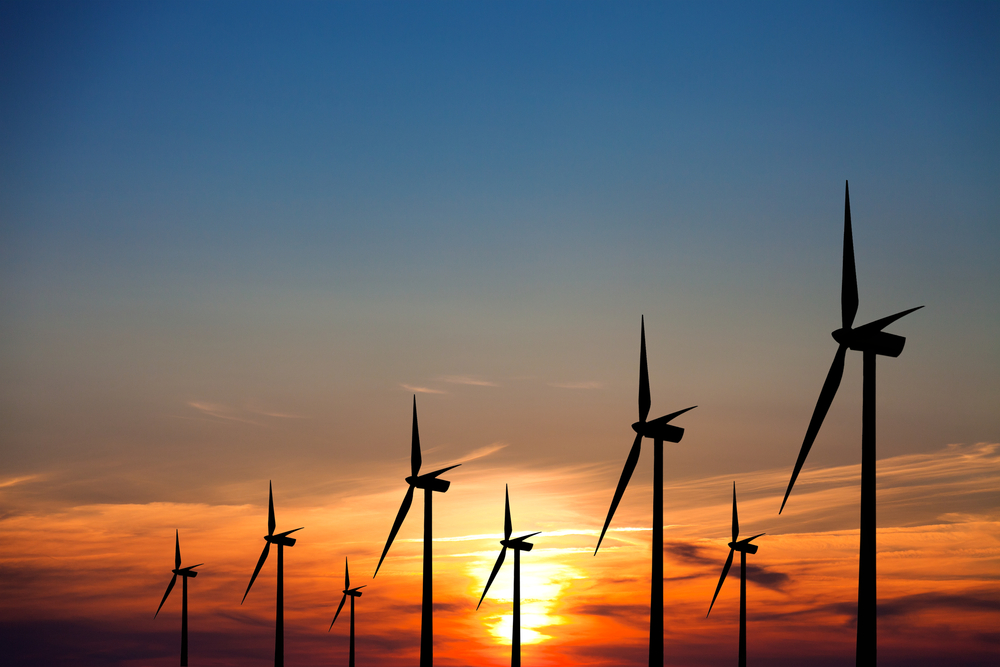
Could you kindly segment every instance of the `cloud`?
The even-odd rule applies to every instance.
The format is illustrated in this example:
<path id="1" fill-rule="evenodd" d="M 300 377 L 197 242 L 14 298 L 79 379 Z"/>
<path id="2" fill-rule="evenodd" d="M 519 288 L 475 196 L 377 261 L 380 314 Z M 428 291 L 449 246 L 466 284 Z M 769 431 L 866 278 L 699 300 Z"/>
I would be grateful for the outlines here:
<path id="1" fill-rule="evenodd" d="M 689 565 L 704 566 L 715 564 L 715 560 L 703 555 L 703 547 L 698 546 L 687 542 L 679 541 L 665 541 L 663 549 L 665 553 L 669 553 L 675 558 Z"/>
<path id="2" fill-rule="evenodd" d="M 414 386 L 402 383 L 399 385 L 406 390 L 413 393 L 434 394 L 446 394 L 446 391 L 426 387 L 418 386 Z"/>
<path id="3" fill-rule="evenodd" d="M 220 404 L 216 404 L 198 401 L 190 401 L 186 404 L 205 415 L 218 419 L 233 421 L 255 425 L 259 425 L 258 422 L 238 416 L 236 410 Z"/>
<path id="4" fill-rule="evenodd" d="M 470 376 L 442 376 L 437 379 L 442 381 L 454 384 L 477 386 L 495 387 L 500 385 L 494 382 Z"/>
<path id="5" fill-rule="evenodd" d="M 0 481 L 0 488 L 4 488 L 14 486 L 26 482 L 37 479 L 41 476 L 39 475 L 28 475 L 26 476 L 11 478 L 6 480 Z"/>
<path id="6" fill-rule="evenodd" d="M 507 447 L 508 443 L 497 442 L 478 448 L 470 452 L 464 456 L 455 460 L 452 464 L 459 464 L 474 460 L 483 458 L 488 456 Z"/>
<path id="7" fill-rule="evenodd" d="M 578 382 L 554 382 L 548 383 L 548 386 L 567 389 L 599 389 L 602 387 L 602 383 L 595 381 L 580 381 Z"/>

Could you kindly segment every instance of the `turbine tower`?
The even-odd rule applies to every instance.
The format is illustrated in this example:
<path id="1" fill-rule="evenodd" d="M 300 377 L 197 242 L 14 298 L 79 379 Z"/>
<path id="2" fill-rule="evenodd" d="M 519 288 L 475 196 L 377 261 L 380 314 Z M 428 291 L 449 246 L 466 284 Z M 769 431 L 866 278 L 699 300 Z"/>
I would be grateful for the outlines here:
<path id="1" fill-rule="evenodd" d="M 269 481 L 269 499 L 268 534 L 264 536 L 265 546 L 258 561 L 241 603 L 242 605 L 267 558 L 271 544 L 277 545 L 277 585 L 276 606 L 275 667 L 283 667 L 284 662 L 283 619 L 283 550 L 285 546 L 291 547 L 295 545 L 296 539 L 287 536 L 292 533 L 302 529 L 302 527 L 283 532 L 278 534 L 273 534 L 276 524 L 273 503 L 273 493 Z"/>
<path id="2" fill-rule="evenodd" d="M 345 589 L 342 591 L 343 595 L 328 632 L 332 629 L 333 625 L 337 619 L 348 597 L 351 599 L 350 614 L 350 636 L 349 667 L 355 667 L 355 598 L 363 596 L 359 589 L 366 587 L 366 585 L 359 586 L 352 589 L 350 583 L 348 564 L 347 558 L 345 556 Z"/>
<path id="3" fill-rule="evenodd" d="M 529 551 L 533 548 L 533 544 L 526 542 L 527 538 L 540 534 L 536 532 L 511 540 L 512 524 L 509 503 L 509 493 L 505 485 L 505 516 L 504 539 L 500 541 L 502 547 L 477 607 L 477 611 L 504 561 L 507 548 L 514 549 L 514 571 L 511 667 L 520 667 L 520 551 Z"/>
<path id="4" fill-rule="evenodd" d="M 639 420 L 631 425 L 636 435 L 628 456 L 595 551 L 595 556 L 639 459 L 641 442 L 644 437 L 654 439 L 653 522 L 649 662 L 649 667 L 663 667 L 663 526 L 662 503 L 663 471 L 663 441 L 679 443 L 683 436 L 685 429 L 668 424 L 671 420 L 697 406 L 693 406 L 650 421 L 646 421 L 651 405 L 643 319 L 641 325 L 641 338 L 639 380 Z"/>
<path id="5" fill-rule="evenodd" d="M 179 545 L 179 531 L 175 531 L 175 564 L 172 577 L 167 587 L 166 591 L 154 616 L 155 619 L 175 585 L 178 576 L 182 577 L 182 605 L 181 628 L 181 649 L 180 666 L 184 667 L 188 666 L 188 635 L 187 612 L 187 579 L 196 577 L 198 573 L 193 569 L 203 564 L 203 563 L 181 568 L 181 557 Z"/>
<path id="6" fill-rule="evenodd" d="M 420 475 L 421 457 L 415 397 L 414 395 L 413 410 L 411 448 L 411 475 L 405 478 L 408 488 L 396 517 L 373 577 L 376 575 L 412 503 L 415 488 L 424 489 L 423 578 L 421 628 L 420 667 L 433 667 L 433 607 L 432 524 L 432 492 L 446 492 L 450 486 L 450 482 L 438 478 L 441 474 L 458 466 L 458 464 Z"/>
<path id="7" fill-rule="evenodd" d="M 885 332 L 884 328 L 906 315 L 922 307 L 913 308 L 852 328 L 859 302 L 851 222 L 849 187 L 845 184 L 845 210 L 841 305 L 842 309 L 842 327 L 831 334 L 839 345 L 810 421 L 779 512 L 783 510 L 793 486 L 839 387 L 843 374 L 847 349 L 863 352 L 863 405 L 861 505 L 856 664 L 860 667 L 875 667 L 877 652 L 876 623 L 876 503 L 875 499 L 876 487 L 876 403 L 875 384 L 876 355 L 899 357 L 906 338 Z"/>
<path id="8" fill-rule="evenodd" d="M 739 667 L 746 667 L 746 553 L 755 554 L 758 550 L 758 546 L 750 543 L 755 539 L 763 535 L 763 533 L 738 541 L 739 531 L 739 526 L 736 497 L 735 483 L 734 481 L 733 492 L 732 541 L 729 543 L 730 551 L 725 563 L 706 618 L 710 613 L 733 562 L 734 551 L 739 551 L 741 555 L 740 613 L 739 652 Z"/>

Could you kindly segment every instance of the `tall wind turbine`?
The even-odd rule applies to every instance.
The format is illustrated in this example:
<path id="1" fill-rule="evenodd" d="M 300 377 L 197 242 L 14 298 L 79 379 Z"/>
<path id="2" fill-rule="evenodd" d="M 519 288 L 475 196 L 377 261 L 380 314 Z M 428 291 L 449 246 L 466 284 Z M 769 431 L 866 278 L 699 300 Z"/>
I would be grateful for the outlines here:
<path id="1" fill-rule="evenodd" d="M 411 475 L 405 478 L 408 488 L 396 517 L 373 577 L 376 575 L 412 503 L 415 488 L 424 489 L 423 579 L 421 629 L 420 667 L 431 667 L 433 663 L 433 606 L 432 527 L 432 492 L 444 493 L 450 488 L 450 482 L 438 478 L 441 474 L 458 466 L 458 464 L 420 475 L 421 459 L 416 404 L 414 395 L 411 446 Z"/>
<path id="2" fill-rule="evenodd" d="M 287 536 L 292 533 L 302 529 L 302 527 L 283 532 L 278 534 L 273 534 L 276 524 L 273 503 L 273 493 L 269 481 L 269 499 L 268 534 L 264 536 L 265 546 L 258 561 L 241 603 L 242 605 L 267 558 L 271 544 L 277 545 L 277 581 L 276 614 L 275 657 L 275 667 L 283 667 L 284 662 L 283 639 L 283 550 L 285 546 L 291 547 L 295 545 L 296 539 Z"/>
<path id="3" fill-rule="evenodd" d="M 181 568 L 181 557 L 179 545 L 179 531 L 175 531 L 175 566 L 172 571 L 173 575 L 153 619 L 155 619 L 175 585 L 178 576 L 182 577 L 182 605 L 181 638 L 181 652 L 180 665 L 184 667 L 188 666 L 188 635 L 187 612 L 187 579 L 196 577 L 198 573 L 193 569 L 203 564 L 203 563 Z"/>
<path id="4" fill-rule="evenodd" d="M 876 556 L 875 529 L 876 437 L 875 384 L 876 355 L 899 357 L 906 338 L 884 332 L 884 328 L 906 315 L 922 307 L 912 308 L 852 329 L 859 302 L 851 222 L 849 187 L 845 184 L 845 208 L 842 289 L 842 327 L 831 334 L 839 345 L 812 416 L 779 511 L 783 510 L 793 486 L 839 387 L 843 374 L 847 349 L 863 352 L 863 407 L 861 507 L 856 662 L 858 666 L 875 667 L 877 652 L 876 623 Z"/>
<path id="5" fill-rule="evenodd" d="M 348 564 L 347 558 L 345 556 L 345 588 L 343 591 L 343 596 L 330 626 L 329 632 L 344 606 L 346 600 L 349 596 L 351 600 L 350 613 L 350 638 L 349 667 L 355 667 L 355 598 L 363 596 L 359 589 L 366 587 L 366 585 L 359 586 L 352 589 L 350 583 Z"/>
<path id="6" fill-rule="evenodd" d="M 595 551 L 596 555 L 638 461 L 642 438 L 654 439 L 653 522 L 649 663 L 650 667 L 663 667 L 663 521 L 662 508 L 663 466 L 663 441 L 679 443 L 683 436 L 685 429 L 668 424 L 671 420 L 697 406 L 690 407 L 647 422 L 651 402 L 647 364 L 643 317 L 641 325 L 641 338 L 639 380 L 639 420 L 631 425 L 636 435 L 628 456 Z"/>
<path id="7" fill-rule="evenodd" d="M 500 541 L 502 547 L 477 607 L 477 611 L 504 561 L 507 548 L 514 549 L 514 579 L 511 663 L 511 667 L 520 667 L 520 551 L 529 551 L 533 548 L 533 544 L 526 542 L 527 538 L 539 534 L 539 531 L 511 540 L 512 524 L 509 503 L 509 493 L 505 485 L 505 516 L 504 539 Z"/>
<path id="8" fill-rule="evenodd" d="M 739 529 L 735 485 L 734 481 L 733 492 L 732 541 L 729 543 L 730 551 L 724 566 L 708 612 L 706 618 L 710 613 L 733 562 L 734 551 L 739 551 L 741 555 L 740 613 L 739 652 L 739 667 L 746 667 L 746 553 L 755 554 L 758 550 L 758 546 L 751 543 L 755 538 L 760 537 L 763 533 L 738 541 Z"/>

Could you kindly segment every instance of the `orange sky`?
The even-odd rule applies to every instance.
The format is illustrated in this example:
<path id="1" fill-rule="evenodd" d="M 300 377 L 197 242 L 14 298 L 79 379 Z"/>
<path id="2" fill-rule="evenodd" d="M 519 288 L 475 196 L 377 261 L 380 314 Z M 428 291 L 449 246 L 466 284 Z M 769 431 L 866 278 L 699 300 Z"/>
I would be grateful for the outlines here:
<path id="1" fill-rule="evenodd" d="M 191 664 L 231 665 L 269 664 L 273 648 L 274 559 L 273 554 L 243 606 L 238 604 L 260 550 L 266 525 L 266 479 L 244 489 L 261 500 L 257 505 L 89 505 L 5 517 L 1 567 L 5 572 L 0 617 L 4 627 L 43 636 L 42 627 L 60 628 L 56 641 L 80 647 L 79 664 L 168 665 L 176 661 L 180 597 L 177 588 L 155 622 L 152 617 L 170 575 L 174 528 L 179 527 L 184 564 L 205 562 L 190 588 Z M 648 622 L 649 475 L 640 465 L 599 555 L 592 552 L 617 472 L 609 467 L 572 467 L 535 471 L 492 467 L 489 449 L 451 473 L 452 489 L 435 500 L 436 663 L 443 665 L 504 665 L 509 660 L 510 558 L 478 613 L 475 607 L 497 552 L 503 517 L 503 483 L 510 483 L 514 534 L 539 530 L 534 551 L 522 555 L 524 659 L 532 665 L 644 665 Z M 940 662 L 958 645 L 971 662 L 995 654 L 999 616 L 1000 516 L 995 507 L 976 515 L 955 510 L 994 496 L 1000 482 L 1000 444 L 953 445 L 931 454 L 896 457 L 879 461 L 879 652 L 886 664 Z M 338 492 L 292 501 L 279 484 L 274 490 L 278 531 L 305 525 L 297 545 L 286 552 L 286 627 L 289 664 L 327 664 L 346 660 L 346 618 L 326 633 L 342 589 L 343 557 L 351 558 L 353 585 L 368 584 L 357 604 L 359 664 L 392 665 L 417 656 L 419 631 L 421 510 L 417 501 L 375 581 L 369 579 L 403 493 L 402 479 L 345 480 Z M 788 471 L 765 470 L 736 478 L 742 534 L 765 532 L 758 555 L 750 557 L 748 648 L 750 659 L 792 664 L 806 655 L 827 655 L 833 665 L 853 661 L 853 619 L 856 591 L 858 466 L 807 469 L 784 515 L 776 514 Z M 710 618 L 704 616 L 727 552 L 731 478 L 672 479 L 668 478 L 665 494 L 665 638 L 667 665 L 730 664 L 735 657 L 738 610 L 738 578 L 727 581 Z M 0 500 L 8 502 L 45 479 L 14 479 L 0 485 Z"/>

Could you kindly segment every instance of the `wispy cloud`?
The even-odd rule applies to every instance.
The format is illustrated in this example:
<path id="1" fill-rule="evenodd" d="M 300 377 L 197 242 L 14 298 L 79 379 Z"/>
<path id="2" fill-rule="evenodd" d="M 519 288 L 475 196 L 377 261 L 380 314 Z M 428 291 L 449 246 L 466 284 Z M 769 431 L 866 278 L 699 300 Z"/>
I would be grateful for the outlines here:
<path id="1" fill-rule="evenodd" d="M 442 376 L 438 379 L 442 381 L 454 384 L 477 386 L 495 387 L 499 385 L 495 382 L 472 376 L 453 375 L 449 376 Z"/>
<path id="2" fill-rule="evenodd" d="M 548 386 L 566 389 L 599 389 L 602 387 L 602 383 L 595 381 L 579 381 L 577 382 L 554 382 L 548 383 Z"/>
<path id="3" fill-rule="evenodd" d="M 470 452 L 464 456 L 454 461 L 453 464 L 458 464 L 486 457 L 507 447 L 507 443 L 497 442 L 478 448 Z"/>
<path id="4" fill-rule="evenodd" d="M 27 475 L 29 476 L 24 476 L 6 479 L 7 480 L 0 481 L 0 488 L 10 487 L 26 482 L 34 480 L 40 477 L 39 475 Z"/>
<path id="5" fill-rule="evenodd" d="M 189 401 L 187 405 L 199 411 L 204 415 L 218 419 L 238 422 L 256 425 L 260 425 L 256 421 L 240 416 L 237 410 L 224 405 L 204 402 L 200 401 Z"/>
<path id="6" fill-rule="evenodd" d="M 412 393 L 435 394 L 446 394 L 446 391 L 427 387 L 408 385 L 409 384 L 400 383 L 400 387 Z"/>

